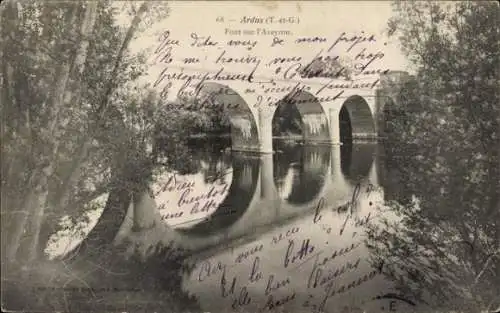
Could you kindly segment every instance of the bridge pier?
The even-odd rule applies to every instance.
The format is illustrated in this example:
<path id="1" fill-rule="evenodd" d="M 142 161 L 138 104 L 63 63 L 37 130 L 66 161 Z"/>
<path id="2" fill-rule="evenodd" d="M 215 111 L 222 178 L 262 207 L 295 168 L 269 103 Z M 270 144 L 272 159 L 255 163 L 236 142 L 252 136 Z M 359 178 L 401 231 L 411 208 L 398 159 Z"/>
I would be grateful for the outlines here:
<path id="1" fill-rule="evenodd" d="M 335 193 L 335 199 L 342 199 L 347 196 L 349 187 L 343 175 L 342 170 L 342 164 L 341 149 L 340 145 L 335 145 L 337 146 L 332 146 L 331 153 L 331 170 L 330 177 L 332 183 L 335 187 L 336 192 Z"/>
<path id="2" fill-rule="evenodd" d="M 330 124 L 329 122 L 330 129 L 331 143 L 334 145 L 339 145 L 341 144 L 340 137 L 340 127 L 339 123 L 340 105 L 339 107 L 335 106 L 334 108 L 330 108 L 329 111 L 329 116 Z"/>
<path id="3" fill-rule="evenodd" d="M 269 108 L 265 108 L 259 107 L 258 110 L 259 123 L 259 127 L 260 147 L 259 152 L 265 154 L 273 154 L 272 131 L 272 124 L 273 110 Z"/>
<path id="4" fill-rule="evenodd" d="M 263 199 L 270 200 L 274 199 L 276 194 L 274 181 L 273 154 L 265 154 L 260 157 L 261 167 L 260 184 L 261 182 L 261 198 Z"/>

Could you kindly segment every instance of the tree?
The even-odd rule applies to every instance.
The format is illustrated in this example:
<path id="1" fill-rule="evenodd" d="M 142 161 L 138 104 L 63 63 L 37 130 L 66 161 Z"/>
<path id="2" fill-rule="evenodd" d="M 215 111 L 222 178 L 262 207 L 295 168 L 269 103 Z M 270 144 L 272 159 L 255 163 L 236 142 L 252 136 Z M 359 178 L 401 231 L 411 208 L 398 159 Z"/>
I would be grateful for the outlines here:
<path id="1" fill-rule="evenodd" d="M 414 199 L 404 205 L 392 202 L 387 205 L 400 216 L 399 221 L 371 229 L 370 245 L 376 257 L 387 259 L 387 273 L 399 283 L 400 288 L 417 296 L 427 295 L 436 309 L 474 311 L 493 309 L 499 304 L 498 293 L 500 289 L 500 178 L 499 174 L 500 128 L 500 99 L 499 95 L 500 69 L 500 10 L 495 2 L 460 2 L 446 3 L 413 1 L 394 3 L 395 17 L 389 21 L 389 33 L 398 36 L 404 52 L 417 68 L 417 75 L 400 86 L 396 111 L 406 111 L 404 118 L 398 116 L 389 121 L 391 131 L 387 135 L 387 165 L 397 172 L 406 192 Z"/>
<path id="2" fill-rule="evenodd" d="M 129 44 L 144 23 L 150 22 L 146 16 L 151 3 L 146 1 L 133 10 L 130 24 L 126 30 L 117 24 L 117 9 L 108 1 L 41 3 L 31 1 L 20 3 L 11 1 L 2 6 L 0 14 L 3 23 L 2 34 L 2 181 L 2 251 L 8 260 L 35 260 L 52 231 L 42 230 L 48 219 L 57 218 L 70 211 L 68 207 L 82 208 L 85 203 L 112 189 L 113 183 L 117 183 L 117 170 L 124 168 L 124 163 L 133 162 L 122 156 L 132 156 L 143 148 L 149 135 L 146 129 L 137 128 L 137 120 L 125 119 L 131 101 L 118 101 L 131 95 L 124 87 L 134 81 L 144 72 L 145 60 L 141 55 L 131 55 L 128 51 Z M 148 113 L 152 110 L 145 100 L 141 110 Z"/>

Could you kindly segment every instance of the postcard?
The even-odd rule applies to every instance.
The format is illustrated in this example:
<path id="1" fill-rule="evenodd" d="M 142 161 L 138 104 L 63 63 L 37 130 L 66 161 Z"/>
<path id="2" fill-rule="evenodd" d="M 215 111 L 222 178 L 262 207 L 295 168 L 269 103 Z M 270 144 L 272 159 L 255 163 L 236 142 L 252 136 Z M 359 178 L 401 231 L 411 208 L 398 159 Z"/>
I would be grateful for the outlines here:
<path id="1" fill-rule="evenodd" d="M 1 151 L 2 310 L 16 312 L 243 312 L 321 313 L 352 312 L 500 312 L 500 200 L 499 11 L 497 2 L 367 1 L 12 1 L 1 3 Z"/>

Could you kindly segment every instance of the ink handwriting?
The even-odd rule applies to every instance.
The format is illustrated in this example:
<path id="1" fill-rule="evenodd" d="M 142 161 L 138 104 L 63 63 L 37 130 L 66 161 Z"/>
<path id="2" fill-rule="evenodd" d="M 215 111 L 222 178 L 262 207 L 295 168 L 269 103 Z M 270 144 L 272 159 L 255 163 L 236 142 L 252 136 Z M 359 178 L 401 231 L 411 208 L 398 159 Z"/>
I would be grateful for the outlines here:
<path id="1" fill-rule="evenodd" d="M 281 233 L 277 236 L 273 236 L 271 244 L 272 243 L 273 245 L 278 243 L 286 238 L 291 237 L 300 231 L 300 228 L 298 227 L 293 227 L 284 232 Z"/>
<path id="2" fill-rule="evenodd" d="M 331 36 L 317 35 L 308 36 L 298 35 L 290 40 L 283 36 L 292 36 L 292 32 L 288 30 L 275 30 L 264 28 L 249 30 L 225 29 L 222 34 L 202 34 L 198 32 L 192 32 L 185 38 L 179 38 L 170 30 L 163 31 L 158 39 L 159 44 L 154 51 L 156 63 L 166 64 L 154 82 L 155 87 L 163 86 L 162 95 L 167 95 L 174 80 L 219 81 L 229 82 L 234 81 L 246 82 L 250 85 L 271 82 L 275 79 L 280 80 L 280 86 L 263 90 L 259 95 L 268 94 L 268 99 L 261 101 L 263 105 L 273 105 L 278 102 L 280 90 L 289 88 L 291 80 L 307 81 L 318 78 L 328 78 L 328 81 L 322 80 L 317 89 L 313 91 L 316 95 L 326 92 L 332 93 L 321 97 L 318 101 L 324 103 L 331 102 L 341 97 L 345 89 L 372 89 L 379 84 L 378 75 L 388 73 L 388 69 L 376 65 L 386 58 L 386 53 L 380 49 L 375 49 L 372 45 L 379 42 L 375 35 L 367 32 L 342 32 Z M 288 55 L 288 42 L 296 45 L 313 44 L 316 50 L 312 59 L 301 55 Z M 188 66 L 203 62 L 220 67 L 207 70 L 197 69 L 188 74 L 186 69 L 173 66 L 174 60 L 178 60 L 184 65 Z M 257 52 L 256 48 L 262 44 L 262 36 L 273 36 L 264 43 L 277 51 L 269 56 Z M 180 58 L 174 58 L 181 44 L 189 45 L 193 52 Z M 252 17 L 244 22 L 254 24 L 248 21 L 270 21 L 269 23 L 276 23 L 282 19 L 275 17 L 263 18 Z M 238 65 L 249 65 L 247 69 L 233 73 L 229 68 Z M 270 68 L 274 74 L 265 78 L 261 76 L 264 67 Z M 370 77 L 377 74 L 375 78 L 347 79 L 350 75 Z M 350 64 L 343 61 L 343 55 L 347 55 L 354 63 Z M 295 24 L 298 17 L 286 17 L 284 21 L 292 20 Z M 186 95 L 184 90 L 179 92 L 179 96 Z M 247 37 L 250 33 L 257 37 Z M 221 37 L 231 35 L 231 38 Z"/>
<path id="3" fill-rule="evenodd" d="M 289 243 L 284 258 L 284 267 L 287 268 L 291 262 L 291 264 L 297 263 L 295 262 L 304 259 L 313 252 L 315 248 L 314 246 L 310 244 L 310 239 L 303 240 L 302 243 L 301 247 L 298 251 L 294 251 L 294 240 L 290 238 Z"/>
<path id="4" fill-rule="evenodd" d="M 220 262 L 220 261 L 216 263 L 218 264 L 212 265 L 210 261 L 205 260 L 200 264 L 200 268 L 198 276 L 198 281 L 202 282 L 203 281 L 208 277 L 215 275 L 223 271 L 225 271 L 225 265 Z"/>
<path id="5" fill-rule="evenodd" d="M 254 262 L 253 262 L 249 278 L 249 281 L 253 283 L 258 281 L 262 279 L 263 275 L 259 268 L 260 264 L 260 259 L 259 257 L 255 257 Z"/>
<path id="6" fill-rule="evenodd" d="M 240 289 L 240 291 L 239 296 L 235 299 L 234 299 L 232 304 L 232 308 L 235 309 L 238 307 L 249 305 L 252 299 L 249 296 L 246 286 L 245 286 Z"/>
<path id="7" fill-rule="evenodd" d="M 193 210 L 198 210 L 199 201 L 204 200 L 209 201 L 207 200 L 211 200 L 219 195 L 223 195 L 227 192 L 228 188 L 228 184 L 225 183 L 220 186 L 216 186 L 212 185 L 209 190 L 209 191 L 200 195 L 190 195 L 195 190 L 192 188 L 190 188 L 183 190 L 177 203 L 178 207 L 185 205 L 194 204 Z M 203 209 L 200 210 L 203 211 Z"/>
<path id="8" fill-rule="evenodd" d="M 218 42 L 216 41 L 212 41 L 212 37 L 210 36 L 201 36 L 196 33 L 191 33 L 191 40 L 192 38 L 191 46 L 199 47 L 212 46 L 217 46 L 218 44 Z"/>
<path id="9" fill-rule="evenodd" d="M 279 281 L 275 281 L 275 278 L 274 274 L 270 274 L 268 279 L 265 291 L 265 295 L 268 295 L 273 292 L 290 284 L 290 280 L 287 276 L 284 280 Z"/>
<path id="10" fill-rule="evenodd" d="M 236 285 L 236 277 L 233 277 L 229 287 L 228 288 L 228 283 L 226 277 L 226 270 L 227 269 L 223 268 L 220 282 L 220 286 L 221 296 L 224 298 L 228 297 L 229 295 L 234 294 L 235 287 Z"/>
<path id="11" fill-rule="evenodd" d="M 243 252 L 239 254 L 238 255 L 235 260 L 235 263 L 240 263 L 249 256 L 258 252 L 262 251 L 264 245 L 260 244 L 258 245 L 257 245 L 251 249 Z"/>
<path id="12" fill-rule="evenodd" d="M 316 267 L 321 267 L 334 260 L 338 257 L 345 255 L 351 252 L 361 245 L 363 243 L 359 242 L 357 243 L 353 243 L 349 246 L 347 246 L 343 248 L 334 250 L 331 254 L 324 256 L 323 256 L 325 252 L 323 251 L 318 252 L 316 255 L 315 261 L 313 269 Z M 321 256 L 322 260 L 320 261 L 319 262 Z"/>
<path id="13" fill-rule="evenodd" d="M 348 271 L 357 269 L 361 260 L 359 257 L 354 263 L 348 261 L 343 264 L 335 269 L 334 272 L 332 268 L 326 272 L 322 266 L 318 264 L 318 258 L 317 256 L 314 265 L 309 277 L 307 287 L 310 288 L 315 288 L 321 286 L 342 275 Z"/>
<path id="14" fill-rule="evenodd" d="M 382 272 L 383 267 L 383 263 L 380 263 L 377 268 L 362 276 L 352 281 L 347 284 L 343 284 L 338 287 L 335 286 L 334 282 L 329 282 L 325 290 L 325 293 L 319 306 L 320 312 L 325 310 L 328 299 L 332 297 L 346 292 L 357 287 L 364 283 L 373 279 Z"/>
<path id="15" fill-rule="evenodd" d="M 272 294 L 268 296 L 265 306 L 259 311 L 269 310 L 272 310 L 278 307 L 282 306 L 291 301 L 295 300 L 296 292 L 291 292 L 293 293 L 289 294 L 284 297 L 280 298 L 277 301 L 275 298 Z"/>
<path id="16" fill-rule="evenodd" d="M 224 267 L 221 277 L 220 284 L 221 297 L 226 298 L 235 294 L 236 284 L 237 280 L 234 276 L 231 282 L 229 287 L 226 278 L 226 271 Z M 242 286 L 239 293 L 237 298 L 232 300 L 232 308 L 235 309 L 240 306 L 248 305 L 251 301 L 251 297 L 250 299 L 246 286 Z"/>
<path id="17" fill-rule="evenodd" d="M 178 98 L 178 105 L 191 110 L 219 107 L 234 109 L 241 104 L 227 102 L 241 96 L 254 108 L 275 107 L 282 99 L 295 106 L 309 103 L 311 99 L 299 97 L 306 92 L 313 94 L 320 103 L 341 102 L 350 95 L 350 89 L 373 89 L 379 85 L 379 75 L 388 73 L 388 69 L 380 65 L 386 58 L 386 52 L 374 45 L 380 40 L 373 34 L 366 32 L 341 32 L 328 36 L 321 34 L 294 34 L 291 30 L 267 28 L 268 24 L 280 23 L 278 17 L 245 16 L 240 20 L 240 24 L 254 25 L 254 29 L 222 29 L 222 34 L 197 31 L 181 37 L 169 30 L 163 31 L 158 39 L 154 61 L 161 66 L 153 86 L 162 89 L 161 97 L 171 95 Z M 218 285 L 221 298 L 227 298 L 233 310 L 252 304 L 255 296 L 249 292 L 262 285 L 265 303 L 259 310 L 272 310 L 295 301 L 297 296 L 290 276 L 266 271 L 262 252 L 267 253 L 266 243 L 277 249 L 279 243 L 287 247 L 280 253 L 277 261 L 286 269 L 292 269 L 311 260 L 315 260 L 306 283 L 307 288 L 321 294 L 321 300 L 313 305 L 320 311 L 325 309 L 328 299 L 352 289 L 372 279 L 382 271 L 376 269 L 362 276 L 354 277 L 362 261 L 360 257 L 340 262 L 332 262 L 341 256 L 356 255 L 353 251 L 360 246 L 362 242 L 354 242 L 340 248 L 320 251 L 311 238 L 301 238 L 296 235 L 305 231 L 295 226 L 283 229 L 267 242 L 251 246 L 235 255 L 233 263 L 244 270 L 240 274 L 227 272 L 227 265 L 219 261 L 203 261 L 194 276 L 200 282 L 221 278 Z M 218 199 L 228 194 L 230 185 L 226 183 L 211 186 L 207 191 L 197 195 L 194 181 L 181 181 L 170 175 L 160 192 L 174 192 L 178 194 L 173 206 L 187 208 L 190 214 L 206 212 L 218 207 Z M 355 211 L 361 191 L 359 183 L 346 204 L 330 208 L 334 215 L 343 217 L 340 227 L 336 228 L 329 223 L 326 214 L 327 198 L 320 198 L 313 210 L 312 225 L 320 228 L 330 236 L 343 236 L 348 225 L 363 227 L 373 218 L 371 212 L 364 216 L 356 216 Z M 181 210 L 161 215 L 164 220 L 179 218 L 186 214 Z M 216 82 L 230 87 L 215 90 L 203 87 L 209 82 Z M 312 49 L 302 55 L 296 52 L 310 44 Z M 189 51 L 187 55 L 178 56 L 182 44 Z M 347 284 L 339 284 L 339 277 L 350 279 Z M 298 18 L 287 18 L 288 23 L 298 23 Z M 270 53 L 259 53 L 258 49 L 267 49 Z M 172 93 L 168 92 L 175 85 L 177 89 Z M 346 55 L 352 62 L 344 62 Z M 242 83 L 245 88 L 234 87 Z"/>

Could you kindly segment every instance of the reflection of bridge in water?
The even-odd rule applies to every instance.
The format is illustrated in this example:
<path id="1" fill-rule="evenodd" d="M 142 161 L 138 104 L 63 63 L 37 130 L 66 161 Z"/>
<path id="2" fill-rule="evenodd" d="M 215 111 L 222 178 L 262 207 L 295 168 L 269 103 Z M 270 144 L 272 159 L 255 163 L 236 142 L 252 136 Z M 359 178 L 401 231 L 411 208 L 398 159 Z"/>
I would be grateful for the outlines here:
<path id="1" fill-rule="evenodd" d="M 162 221 L 154 199 L 146 193 L 129 207 L 126 218 L 115 239 L 116 243 L 128 243 L 130 248 L 145 254 L 153 247 L 159 244 L 167 245 L 172 242 L 195 253 L 211 250 L 217 250 L 217 246 L 238 245 L 251 240 L 302 216 L 313 213 L 320 200 L 324 198 L 325 207 L 336 207 L 350 200 L 356 183 L 361 182 L 378 185 L 377 144 L 355 144 L 349 149 L 342 150 L 340 146 L 315 146 L 292 148 L 293 152 L 273 155 L 258 155 L 234 153 L 232 158 L 233 176 L 228 194 L 215 211 L 208 217 L 190 228 L 174 229 Z"/>

